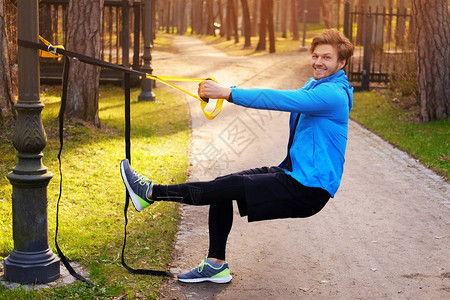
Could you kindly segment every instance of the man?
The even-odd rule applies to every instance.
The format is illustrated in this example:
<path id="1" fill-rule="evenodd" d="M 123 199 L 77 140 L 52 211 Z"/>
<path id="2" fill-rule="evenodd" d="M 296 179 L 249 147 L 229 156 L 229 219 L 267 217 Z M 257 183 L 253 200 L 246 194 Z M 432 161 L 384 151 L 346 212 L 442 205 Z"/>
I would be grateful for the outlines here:
<path id="1" fill-rule="evenodd" d="M 232 279 L 228 265 L 225 260 L 225 251 L 227 238 L 232 226 L 233 216 L 232 200 L 236 200 L 241 216 L 248 216 L 248 222 L 282 218 L 303 218 L 311 216 L 319 212 L 336 192 L 340 184 L 343 171 L 344 157 L 347 139 L 349 113 L 352 107 L 353 91 L 343 70 L 348 60 L 353 55 L 354 46 L 336 30 L 329 29 L 313 39 L 310 50 L 312 55 L 311 64 L 313 75 L 300 90 L 243 89 L 223 87 L 212 81 L 205 81 L 199 84 L 198 96 L 216 99 L 226 99 L 234 104 L 252 108 L 287 111 L 291 112 L 290 119 L 290 134 L 286 159 L 277 167 L 262 167 L 220 177 L 208 182 L 195 182 L 173 185 L 154 185 L 152 181 L 134 171 L 127 160 L 121 161 L 121 174 L 136 210 L 140 211 L 155 201 L 173 201 L 193 205 L 209 205 L 209 235 L 210 243 L 207 257 L 198 267 L 177 276 L 181 282 L 196 282 L 209 281 L 217 283 L 227 283 Z M 266 97 L 257 97 L 263 92 Z"/>

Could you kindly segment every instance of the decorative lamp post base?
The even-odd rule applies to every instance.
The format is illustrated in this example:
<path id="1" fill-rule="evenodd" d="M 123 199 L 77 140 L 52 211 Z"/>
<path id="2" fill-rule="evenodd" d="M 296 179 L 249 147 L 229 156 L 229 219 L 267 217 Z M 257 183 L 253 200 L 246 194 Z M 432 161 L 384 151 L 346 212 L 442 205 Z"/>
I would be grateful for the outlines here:
<path id="1" fill-rule="evenodd" d="M 151 91 L 142 91 L 138 96 L 138 101 L 155 101 L 155 94 Z"/>
<path id="2" fill-rule="evenodd" d="M 23 252 L 15 250 L 12 251 L 9 256 L 4 259 L 4 275 L 6 280 L 14 282 L 25 283 L 48 283 L 57 280 L 60 276 L 60 259 L 49 249 L 38 252 Z"/>

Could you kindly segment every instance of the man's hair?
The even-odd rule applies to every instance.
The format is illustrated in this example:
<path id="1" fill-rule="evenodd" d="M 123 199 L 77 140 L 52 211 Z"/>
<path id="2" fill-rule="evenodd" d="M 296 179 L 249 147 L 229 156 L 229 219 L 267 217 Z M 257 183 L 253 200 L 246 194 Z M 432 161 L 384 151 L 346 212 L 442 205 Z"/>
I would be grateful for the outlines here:
<path id="1" fill-rule="evenodd" d="M 353 55 L 354 46 L 348 38 L 347 38 L 336 29 L 327 29 L 317 36 L 313 38 L 310 49 L 310 52 L 313 53 L 316 47 L 320 44 L 328 44 L 334 46 L 336 49 L 338 54 L 338 58 L 340 61 L 345 60 L 347 64 L 349 58 Z"/>

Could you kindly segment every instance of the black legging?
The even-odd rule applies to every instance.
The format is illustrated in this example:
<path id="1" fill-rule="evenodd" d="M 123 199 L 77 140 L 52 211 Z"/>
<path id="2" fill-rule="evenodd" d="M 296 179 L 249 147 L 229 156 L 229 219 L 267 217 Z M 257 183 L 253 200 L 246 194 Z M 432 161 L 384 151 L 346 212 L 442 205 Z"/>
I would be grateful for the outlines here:
<path id="1" fill-rule="evenodd" d="M 251 169 L 217 178 L 213 181 L 188 183 L 173 185 L 154 185 L 152 198 L 157 201 L 173 201 L 193 205 L 209 205 L 209 237 L 210 241 L 208 257 L 225 260 L 225 252 L 227 239 L 231 229 L 233 220 L 233 206 L 232 201 L 236 199 L 241 217 L 247 215 L 249 221 L 255 221 L 282 218 L 304 218 L 314 215 L 324 207 L 330 197 L 328 192 L 320 188 L 308 187 L 304 186 L 288 175 L 280 167 L 263 167 Z"/>
<path id="2" fill-rule="evenodd" d="M 220 177 L 212 181 L 204 182 L 196 182 L 173 185 L 153 185 L 152 198 L 157 201 L 173 201 L 193 205 L 209 205 L 209 242 L 210 240 L 208 256 L 209 257 L 225 260 L 225 252 L 227 239 L 232 227 L 233 219 L 233 207 L 232 200 L 237 200 L 245 203 L 245 194 L 242 176 L 231 174 L 231 175 Z"/>

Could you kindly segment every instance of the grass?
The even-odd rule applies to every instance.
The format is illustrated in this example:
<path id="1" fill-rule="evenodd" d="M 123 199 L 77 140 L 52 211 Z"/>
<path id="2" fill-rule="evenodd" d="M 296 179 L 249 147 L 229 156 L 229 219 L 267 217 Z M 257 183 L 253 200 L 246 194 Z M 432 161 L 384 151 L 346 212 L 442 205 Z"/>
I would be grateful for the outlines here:
<path id="1" fill-rule="evenodd" d="M 381 137 L 414 157 L 443 176 L 448 183 L 450 168 L 450 124 L 449 119 L 425 123 L 418 122 L 417 112 L 413 111 L 408 111 L 398 105 L 398 97 L 390 91 L 386 90 L 379 90 L 381 91 L 359 92 L 354 94 L 354 106 L 351 112 L 350 117 Z"/>
<path id="2" fill-rule="evenodd" d="M 64 150 L 62 155 L 63 177 L 63 191 L 60 207 L 59 245 L 70 260 L 78 262 L 89 269 L 91 280 L 97 285 L 92 288 L 78 282 L 65 287 L 41 291 L 10 291 L 0 286 L 0 299 L 26 299 L 105 298 L 127 294 L 130 298 L 139 295 L 155 299 L 163 279 L 150 276 L 132 275 L 121 266 L 120 261 L 124 223 L 123 210 L 125 194 L 118 167 L 120 160 L 125 157 L 124 136 L 124 110 L 123 89 L 111 86 L 105 86 L 100 88 L 100 117 L 103 127 L 99 129 L 74 121 L 66 121 Z M 178 183 L 186 181 L 187 153 L 189 138 L 189 114 L 187 106 L 179 95 L 165 89 L 155 89 L 157 102 L 132 102 L 131 108 L 132 140 L 132 162 L 135 167 L 159 183 Z M 157 203 L 140 215 L 130 208 L 126 260 L 129 265 L 135 268 L 167 269 L 179 218 L 176 203 Z M 41 99 L 46 105 L 41 115 L 48 138 L 43 162 L 54 175 L 48 187 L 49 242 L 54 253 L 55 214 L 60 182 L 57 160 L 57 154 L 59 145 L 57 116 L 59 108 L 59 89 L 49 88 L 42 93 Z M 12 132 L 3 130 L 0 136 L 0 174 L 0 228 L 2 232 L 0 239 L 0 257 L 6 257 L 13 249 L 11 221 L 11 186 L 5 176 L 17 163 L 14 155 L 16 151 L 11 144 Z M 132 90 L 132 99 L 136 99 L 140 90 Z"/>

